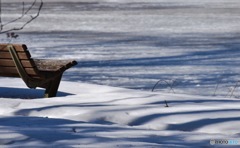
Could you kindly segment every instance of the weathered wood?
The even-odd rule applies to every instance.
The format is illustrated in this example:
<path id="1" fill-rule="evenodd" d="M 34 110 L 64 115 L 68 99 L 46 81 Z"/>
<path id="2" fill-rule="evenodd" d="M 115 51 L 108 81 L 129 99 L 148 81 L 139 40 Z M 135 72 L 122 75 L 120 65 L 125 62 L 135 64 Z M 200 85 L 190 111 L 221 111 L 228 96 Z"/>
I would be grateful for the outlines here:
<path id="1" fill-rule="evenodd" d="M 23 44 L 13 44 L 15 45 L 11 44 L 0 44 L 0 51 L 8 51 L 8 47 L 6 46 L 11 45 L 13 45 L 15 49 L 17 52 L 20 51 L 26 51 L 27 50 L 27 46 Z"/>
<path id="2" fill-rule="evenodd" d="M 0 76 L 3 76 L 8 77 L 6 76 L 13 77 L 19 77 L 19 74 L 16 68 L 17 67 L 0 67 Z"/>
<path id="3" fill-rule="evenodd" d="M 77 62 L 73 60 L 61 60 L 39 59 L 32 59 L 31 56 L 30 52 L 28 50 L 26 45 L 22 44 L 11 44 L 13 45 L 5 44 L 0 44 L 0 76 L 9 77 L 21 77 L 28 87 L 31 88 L 41 87 L 46 89 L 45 96 L 46 97 L 55 97 L 60 83 L 63 72 L 69 68 L 77 64 Z"/>
<path id="4" fill-rule="evenodd" d="M 62 74 L 58 76 L 53 80 L 49 82 L 46 89 L 44 97 L 45 96 L 47 98 L 56 96 L 59 85 L 61 80 Z"/>
<path id="5" fill-rule="evenodd" d="M 18 52 L 18 56 L 20 60 L 21 59 L 25 60 L 29 59 L 30 55 L 31 54 L 27 51 L 25 52 Z M 12 58 L 9 52 L 1 52 L 0 50 L 0 59 L 12 59 Z"/>
<path id="6" fill-rule="evenodd" d="M 8 74 L 6 73 L 16 74 L 14 73 L 18 74 L 17 77 L 19 77 L 19 74 L 16 67 L 0 67 L 0 71 L 2 71 L 0 73 Z M 38 76 L 38 74 L 31 68 L 25 68 L 25 69 L 28 75 L 29 74 L 31 76 Z"/>
<path id="7" fill-rule="evenodd" d="M 9 67 L 15 67 L 15 65 L 12 59 L 1 59 L 0 62 L 0 66 L 1 66 L 4 67 L 2 66 Z M 31 62 L 32 61 L 26 60 L 21 60 L 22 65 L 27 68 L 31 68 L 33 66 Z"/>
<path id="8" fill-rule="evenodd" d="M 77 62 L 72 60 L 60 60 L 44 59 L 34 59 L 35 64 L 39 71 L 64 71 L 64 70 L 69 68 L 72 67 L 72 66 L 77 64 Z"/>

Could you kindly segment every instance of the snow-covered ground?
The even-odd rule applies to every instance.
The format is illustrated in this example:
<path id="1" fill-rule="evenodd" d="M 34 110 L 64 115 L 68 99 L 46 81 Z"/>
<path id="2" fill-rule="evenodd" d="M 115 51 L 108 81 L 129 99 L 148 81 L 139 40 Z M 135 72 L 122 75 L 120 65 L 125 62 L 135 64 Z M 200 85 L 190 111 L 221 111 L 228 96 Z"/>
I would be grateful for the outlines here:
<path id="1" fill-rule="evenodd" d="M 42 99 L 43 89 L 31 90 L 25 87 L 21 79 L 5 78 L 0 77 L 0 97 L 1 101 L 0 114 L 0 145 L 8 147 L 25 147 L 29 146 L 56 147 L 210 147 L 210 139 L 235 139 L 240 138 L 239 128 L 240 124 L 240 106 L 238 82 L 240 55 L 239 45 L 240 41 L 239 29 L 240 19 L 240 0 L 151 0 L 147 1 L 139 0 L 134 0 L 130 2 L 126 0 L 73 0 L 69 1 L 45 0 L 40 17 L 21 31 L 17 32 L 20 36 L 10 42 L 27 44 L 33 57 L 42 58 L 76 59 L 79 64 L 65 73 L 59 89 L 58 97 L 47 99 Z M 3 0 L 2 20 L 6 21 L 12 18 L 17 17 L 22 8 L 14 1 Z M 8 42 L 4 34 L 1 34 L 1 42 Z M 159 80 L 159 84 L 151 91 Z M 165 99 L 169 107 L 166 107 Z"/>

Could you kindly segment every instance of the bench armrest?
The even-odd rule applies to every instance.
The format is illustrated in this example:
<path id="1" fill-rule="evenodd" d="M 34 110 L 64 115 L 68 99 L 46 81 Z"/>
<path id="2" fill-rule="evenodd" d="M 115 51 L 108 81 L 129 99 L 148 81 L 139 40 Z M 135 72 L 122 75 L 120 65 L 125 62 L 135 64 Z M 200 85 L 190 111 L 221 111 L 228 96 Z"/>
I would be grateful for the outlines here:
<path id="1" fill-rule="evenodd" d="M 78 64 L 77 63 L 77 62 L 73 60 L 64 60 L 42 59 L 33 59 L 35 63 L 38 70 L 41 71 L 50 71 L 55 72 L 59 71 L 62 72 L 71 67 Z"/>

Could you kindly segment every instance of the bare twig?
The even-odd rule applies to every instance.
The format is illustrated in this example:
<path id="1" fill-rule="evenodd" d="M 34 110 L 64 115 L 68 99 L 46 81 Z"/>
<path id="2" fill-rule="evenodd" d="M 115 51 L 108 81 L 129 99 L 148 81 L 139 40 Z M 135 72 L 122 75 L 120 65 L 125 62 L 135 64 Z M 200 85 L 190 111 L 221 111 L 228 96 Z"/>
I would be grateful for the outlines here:
<path id="1" fill-rule="evenodd" d="M 152 93 L 153 92 L 155 88 L 162 80 L 160 79 L 154 86 L 152 89 Z"/>
<path id="2" fill-rule="evenodd" d="M 165 105 L 166 103 L 165 107 L 169 107 L 167 101 L 165 99 Z"/>
<path id="3" fill-rule="evenodd" d="M 175 92 L 173 88 L 176 83 L 176 80 L 172 80 L 166 81 L 168 80 L 162 80 L 160 79 L 154 86 L 152 89 L 152 93 L 158 85 L 162 83 L 166 84 L 170 89 L 169 92 L 172 91 L 174 94 Z"/>
<path id="4" fill-rule="evenodd" d="M 170 89 L 169 93 L 171 90 L 174 94 L 175 92 L 173 88 L 176 82 L 177 81 L 173 79 L 169 81 L 171 82 L 170 83 L 166 81 L 166 82 L 170 88 Z"/>
<path id="5" fill-rule="evenodd" d="M 237 81 L 231 92 L 230 99 L 232 97 L 234 92 L 235 92 L 236 88 L 239 87 L 239 81 Z"/>
<path id="6" fill-rule="evenodd" d="M 216 93 L 219 86 L 220 81 L 219 80 L 215 88 L 213 96 L 216 96 Z"/>
<path id="7" fill-rule="evenodd" d="M 39 15 L 43 5 L 43 1 L 41 0 L 40 0 L 40 4 L 38 8 L 37 13 L 35 15 L 31 15 L 29 14 L 30 12 L 36 4 L 37 2 L 37 0 L 34 0 L 34 1 L 28 9 L 25 9 L 25 4 L 23 1 L 22 6 L 22 13 L 20 17 L 19 15 L 19 17 L 8 22 L 4 23 L 1 20 L 0 24 L 1 22 L 0 34 L 1 34 L 13 31 L 21 30 L 27 25 L 37 18 Z M 23 19 L 25 16 L 29 16 L 29 19 L 24 23 L 20 26 L 19 27 L 15 27 L 5 30 L 4 31 L 4 27 L 8 25 L 19 21 Z M 0 21 L 1 19 L 1 14 L 0 16 Z"/>
<path id="8" fill-rule="evenodd" d="M 239 85 L 240 81 L 237 81 L 234 86 L 230 87 L 228 87 L 228 91 L 226 95 L 227 98 L 229 95 L 230 98 L 233 97 L 234 94 L 236 90 L 240 85 L 240 83 Z"/>
<path id="9" fill-rule="evenodd" d="M 24 15 L 25 9 L 25 3 L 23 1 L 22 7 L 23 5 L 22 11 L 22 15 Z"/>

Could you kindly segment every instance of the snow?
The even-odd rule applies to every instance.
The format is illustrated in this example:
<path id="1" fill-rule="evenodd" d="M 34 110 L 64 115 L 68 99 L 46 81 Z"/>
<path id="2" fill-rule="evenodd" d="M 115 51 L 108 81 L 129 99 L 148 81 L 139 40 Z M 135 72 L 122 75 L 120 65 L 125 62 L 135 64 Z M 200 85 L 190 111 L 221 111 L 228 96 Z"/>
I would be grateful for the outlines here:
<path id="1" fill-rule="evenodd" d="M 42 97 L 44 90 L 27 88 L 21 79 L 0 77 L 0 147 L 143 147 L 211 147 L 210 139 L 239 139 L 240 109 L 238 74 L 240 69 L 238 69 L 240 52 L 239 48 L 239 0 L 204 0 L 200 1 L 194 0 L 134 0 L 130 2 L 125 0 L 75 0 L 67 1 L 45 0 L 43 9 L 39 18 L 27 26 L 24 30 L 17 32 L 19 38 L 12 40 L 12 43 L 26 43 L 34 58 L 45 58 L 74 59 L 78 61 L 78 65 L 68 70 L 63 76 L 57 97 L 47 99 Z M 3 22 L 18 16 L 19 11 L 15 9 L 18 1 L 3 1 Z M 0 38 L 2 42 L 9 42 L 3 33 Z M 152 92 L 154 86 L 159 80 L 158 84 Z"/>
<path id="2" fill-rule="evenodd" d="M 25 87 L 20 79 L 13 79 L 3 78 L 1 81 L 1 94 L 7 97 L 1 98 L 1 105 L 0 109 L 1 117 L 0 119 L 1 145 L 18 146 L 24 146 L 75 147 L 119 147 L 163 147 L 209 146 L 210 139 L 229 138 L 238 138 L 240 134 L 238 130 L 240 119 L 238 115 L 240 102 L 238 99 L 231 98 L 209 97 L 184 95 L 142 91 L 100 85 L 92 84 L 71 82 L 63 81 L 60 87 L 58 97 L 46 99 L 41 98 L 43 90 L 30 90 Z M 164 100 L 167 100 L 169 107 L 165 107 Z"/>

